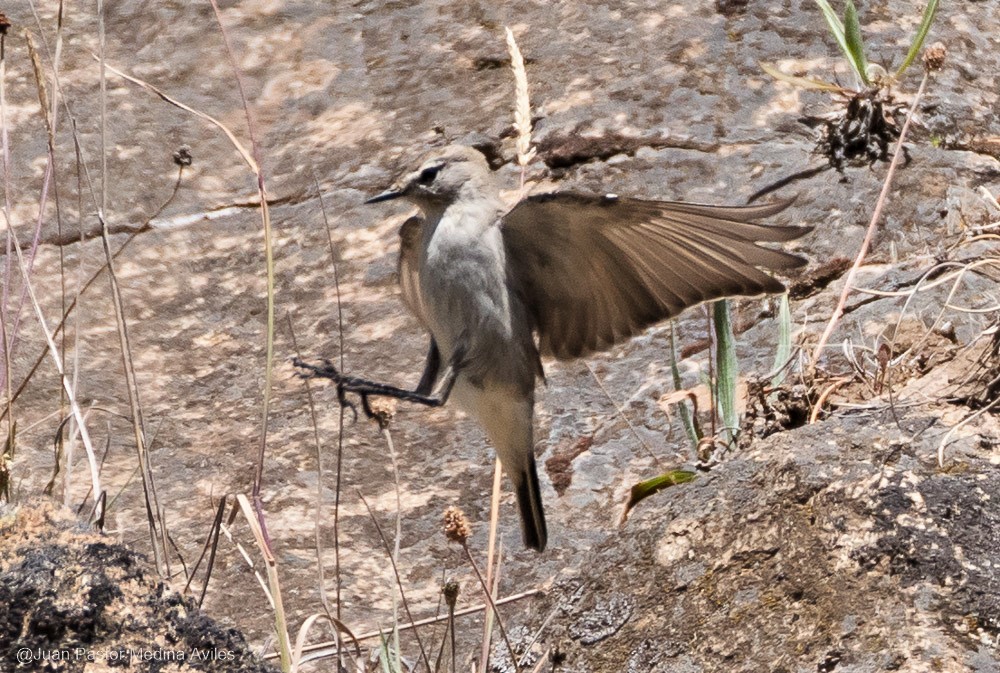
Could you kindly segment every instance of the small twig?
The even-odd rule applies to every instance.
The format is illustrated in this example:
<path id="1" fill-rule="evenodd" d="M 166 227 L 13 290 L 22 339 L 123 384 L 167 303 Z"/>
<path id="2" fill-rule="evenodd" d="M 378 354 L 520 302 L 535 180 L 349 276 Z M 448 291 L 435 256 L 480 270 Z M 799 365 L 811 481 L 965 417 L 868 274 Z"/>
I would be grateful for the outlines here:
<path id="1" fill-rule="evenodd" d="M 336 656 L 336 641 L 328 641 L 305 647 L 303 652 L 317 654 L 317 658 L 332 656 Z M 449 614 L 426 618 L 397 626 L 400 631 L 410 630 L 415 628 L 448 621 Z M 535 589 L 530 590 L 495 600 L 494 604 L 498 606 L 544 594 L 542 590 Z M 461 609 L 454 612 L 454 617 L 467 616 L 493 608 L 490 604 L 484 603 L 479 605 Z M 384 632 L 380 630 L 373 630 L 355 636 L 358 642 L 382 636 Z M 261 658 L 265 660 L 277 659 L 279 655 L 275 653 L 266 653 Z"/>
<path id="2" fill-rule="evenodd" d="M 808 424 L 812 424 L 816 423 L 824 405 L 828 397 L 839 388 L 843 385 L 853 380 L 853 377 L 842 377 L 835 380 L 823 390 L 813 407 L 809 419 Z"/>
<path id="3" fill-rule="evenodd" d="M 215 556 L 221 531 L 222 522 L 226 506 L 226 496 L 223 496 L 220 500 L 214 521 L 200 553 L 189 574 L 181 593 L 186 594 L 207 551 L 210 551 L 205 580 L 198 601 L 199 608 L 201 606 L 205 596 L 214 564 Z"/>
<path id="4" fill-rule="evenodd" d="M 995 407 L 1000 403 L 1000 396 L 997 396 L 993 401 L 970 415 L 949 429 L 939 445 L 937 454 L 939 467 L 944 467 L 944 451 L 946 447 L 950 442 L 953 434 L 976 418 Z"/>

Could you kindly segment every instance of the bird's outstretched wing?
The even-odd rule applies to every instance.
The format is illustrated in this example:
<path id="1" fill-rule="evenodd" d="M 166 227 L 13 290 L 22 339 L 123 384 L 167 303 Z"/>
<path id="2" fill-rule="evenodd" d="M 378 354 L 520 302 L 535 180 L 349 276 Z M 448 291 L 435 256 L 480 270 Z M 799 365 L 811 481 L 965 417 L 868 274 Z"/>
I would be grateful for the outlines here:
<path id="1" fill-rule="evenodd" d="M 423 218 L 416 215 L 407 219 L 402 225 L 399 232 L 400 240 L 400 251 L 398 261 L 398 277 L 404 303 L 423 326 L 427 328 L 429 323 L 426 318 L 426 305 L 420 289 L 418 270 L 422 232 Z"/>
<path id="2" fill-rule="evenodd" d="M 601 196 L 565 192 L 531 196 L 518 203 L 501 221 L 510 280 L 532 314 L 541 352 L 564 360 L 602 349 L 622 341 L 650 325 L 705 301 L 728 296 L 783 292 L 784 285 L 759 269 L 788 270 L 802 265 L 807 261 L 795 255 L 758 246 L 757 242 L 785 242 L 810 232 L 809 227 L 765 226 L 753 222 L 783 210 L 790 202 L 748 207 L 728 207 Z"/>

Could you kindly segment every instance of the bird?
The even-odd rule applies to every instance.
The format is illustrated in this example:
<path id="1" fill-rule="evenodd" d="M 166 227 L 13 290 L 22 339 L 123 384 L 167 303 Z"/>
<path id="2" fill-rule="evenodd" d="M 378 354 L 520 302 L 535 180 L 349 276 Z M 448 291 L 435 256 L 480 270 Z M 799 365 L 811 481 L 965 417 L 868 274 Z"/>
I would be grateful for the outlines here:
<path id="1" fill-rule="evenodd" d="M 510 207 L 503 201 L 497 178 L 478 149 L 455 144 L 432 151 L 387 190 L 365 201 L 370 204 L 402 199 L 416 205 L 423 215 L 409 218 L 401 228 L 398 273 L 403 302 L 431 337 L 423 374 L 414 391 L 341 374 L 329 363 L 311 370 L 336 381 L 342 405 L 347 393 L 357 393 L 368 411 L 368 397 L 383 395 L 437 407 L 452 399 L 478 422 L 496 451 L 517 498 L 524 546 L 542 552 L 548 537 L 534 450 L 534 396 L 537 383 L 546 381 L 541 356 L 567 360 L 605 350 L 690 307 L 719 298 L 784 292 L 784 285 L 765 271 L 788 271 L 806 264 L 804 257 L 758 244 L 787 242 L 809 233 L 811 226 L 765 226 L 757 222 L 784 210 L 791 201 L 749 206 L 721 206 L 563 191 L 532 194 Z"/>

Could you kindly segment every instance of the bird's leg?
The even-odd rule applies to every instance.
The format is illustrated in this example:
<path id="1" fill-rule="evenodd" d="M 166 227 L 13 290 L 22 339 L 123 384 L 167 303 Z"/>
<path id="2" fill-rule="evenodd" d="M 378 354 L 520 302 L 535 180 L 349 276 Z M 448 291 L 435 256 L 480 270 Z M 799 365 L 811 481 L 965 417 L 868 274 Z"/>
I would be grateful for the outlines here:
<path id="1" fill-rule="evenodd" d="M 456 349 L 437 387 L 431 392 L 427 391 L 434 379 L 440 360 L 440 355 L 434 342 L 428 354 L 428 366 L 417 389 L 413 391 L 360 378 L 342 375 L 328 360 L 319 365 L 312 365 L 296 358 L 292 364 L 305 371 L 299 375 L 309 378 L 328 378 L 336 383 L 338 394 L 338 400 L 342 406 L 354 407 L 346 398 L 347 393 L 357 394 L 361 399 L 363 412 L 371 418 L 373 414 L 368 402 L 368 397 L 388 397 L 431 407 L 440 407 L 446 403 L 455 383 L 457 375 L 464 363 L 464 348 Z"/>
<path id="2" fill-rule="evenodd" d="M 416 393 L 427 395 L 431 394 L 440 369 L 440 353 L 435 340 L 431 337 L 423 374 L 415 390 Z"/>

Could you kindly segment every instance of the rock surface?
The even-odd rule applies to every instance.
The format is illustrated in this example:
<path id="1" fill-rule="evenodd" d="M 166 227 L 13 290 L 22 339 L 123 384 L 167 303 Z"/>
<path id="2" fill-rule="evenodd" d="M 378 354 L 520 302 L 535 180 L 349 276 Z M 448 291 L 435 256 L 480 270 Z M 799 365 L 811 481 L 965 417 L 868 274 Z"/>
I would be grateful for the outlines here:
<path id="1" fill-rule="evenodd" d="M 503 608 L 511 626 L 534 629 L 550 608 L 561 607 L 537 654 L 557 645 L 578 670 L 945 670 L 997 670 L 997 568 L 989 553 L 996 502 L 997 425 L 990 410 L 949 431 L 995 397 L 987 376 L 955 392 L 973 370 L 996 313 L 995 213 L 978 190 L 1000 193 L 997 0 L 943 4 L 930 37 L 950 50 L 944 70 L 933 77 L 867 260 L 854 293 L 814 381 L 792 378 L 810 407 L 828 391 L 820 423 L 754 443 L 700 479 L 642 502 L 623 530 L 614 527 L 631 484 L 694 461 L 683 432 L 659 402 L 672 389 L 667 325 L 586 362 L 550 363 L 536 422 L 552 545 L 543 556 L 521 550 L 509 494 L 501 508 L 504 595 L 555 582 L 550 597 Z M 829 94 L 797 90 L 763 75 L 757 63 L 844 82 L 849 77 L 814 3 L 785 0 L 601 3 L 358 2 L 351 5 L 270 0 L 223 3 L 221 15 L 250 105 L 273 218 L 278 325 L 262 497 L 293 631 L 319 609 L 315 538 L 319 527 L 327 595 L 340 596 L 343 620 L 359 634 L 391 620 L 395 580 L 368 508 L 390 534 L 398 506 L 402 517 L 399 570 L 415 619 L 437 614 L 442 574 L 461 580 L 463 606 L 482 603 L 473 573 L 438 531 L 445 506 L 461 505 L 475 525 L 471 548 L 483 555 L 493 455 L 476 427 L 453 410 L 400 409 L 392 425 L 393 459 L 383 436 L 371 424 L 345 424 L 342 453 L 334 390 L 312 386 L 319 432 L 314 435 L 306 386 L 286 363 L 291 356 L 339 357 L 337 266 L 348 372 L 414 385 L 425 350 L 424 336 L 400 306 L 392 278 L 398 226 L 410 214 L 397 207 L 361 207 L 411 157 L 441 143 L 465 139 L 490 145 L 498 161 L 511 159 L 512 78 L 506 66 L 502 26 L 512 26 L 527 63 L 538 141 L 555 169 L 536 163 L 528 174 L 571 189 L 735 204 L 785 176 L 821 165 L 814 134 L 799 118 L 837 110 Z M 116 259 L 157 493 L 176 551 L 189 560 L 199 555 L 222 494 L 250 493 L 261 435 L 266 284 L 255 178 L 220 128 L 107 71 L 107 220 L 114 232 L 151 223 Z M 92 11 L 67 2 L 57 88 L 52 72 L 57 3 L 14 3 L 4 9 L 14 25 L 6 39 L 6 126 L 10 137 L 9 220 L 26 250 L 38 231 L 32 283 L 50 328 L 62 313 L 60 288 L 90 277 L 105 260 L 99 240 L 55 246 L 80 230 L 94 233 L 101 182 L 99 27 Z M 106 4 L 106 63 L 211 116 L 251 145 L 239 88 L 210 3 L 125 1 Z M 108 535 L 149 552 L 145 507 L 107 277 L 84 294 L 63 345 L 102 460 L 102 486 L 111 496 Z M 811 259 L 791 303 L 797 338 L 807 355 L 835 305 L 886 173 L 883 164 L 801 178 L 775 195 L 798 198 L 774 223 L 812 224 L 815 232 L 791 246 Z M 56 371 L 47 357 L 14 404 L 19 446 L 9 464 L 16 497 L 40 494 L 54 473 L 52 441 L 64 416 Z M 223 543 L 205 608 L 259 644 L 271 637 L 274 617 L 234 544 Z M 765 379 L 773 367 L 778 328 L 772 301 L 736 302 L 741 370 Z M 876 58 L 901 60 L 923 3 L 879 1 L 861 7 L 865 39 Z M 55 173 L 61 219 L 50 187 L 43 210 L 47 137 L 22 28 L 31 30 L 50 85 L 66 102 L 55 121 Z M 705 313 L 694 309 L 676 324 L 684 385 L 694 387 L 707 375 Z M 25 297 L 10 371 L 18 386 L 46 347 L 30 303 Z M 92 482 L 79 445 L 61 458 L 55 496 L 76 509 Z M 468 616 L 459 621 L 462 657 L 473 657 L 480 624 Z M 338 454 L 342 469 L 337 563 L 332 512 Z M 15 260 L 12 265 L 6 338 L 22 291 Z M 179 179 L 172 155 L 190 145 L 192 164 Z M 917 87 L 917 67 L 898 86 L 904 102 Z M 238 519 L 233 539 L 254 550 L 253 537 Z M 946 471 L 934 470 L 937 446 L 947 438 Z M 508 162 L 498 170 L 513 188 L 519 171 Z M 892 402 L 901 417 L 899 426 L 884 415 Z M 942 259 L 953 266 L 921 280 Z M 946 275 L 975 262 L 976 273 Z"/>
<path id="2" fill-rule="evenodd" d="M 998 663 L 996 647 L 1000 624 L 1000 574 L 996 549 L 1000 549 L 1000 472 L 995 461 L 983 461 L 981 446 L 968 442 L 957 448 L 954 467 L 941 471 L 933 460 L 936 444 L 924 415 L 906 415 L 896 424 L 888 411 L 878 411 L 774 435 L 685 488 L 674 488 L 660 502 L 641 509 L 622 531 L 602 542 L 587 558 L 580 575 L 557 586 L 540 611 L 555 611 L 542 640 L 562 657 L 562 671 L 996 671 Z"/>
<path id="3" fill-rule="evenodd" d="M 127 670 L 221 673 L 266 673 L 275 669 L 260 662 L 247 646 L 242 634 L 233 628 L 224 628 L 202 613 L 193 600 L 166 589 L 138 554 L 104 536 L 86 531 L 71 514 L 47 504 L 31 503 L 23 507 L 0 507 L 0 606 L 0 658 L 4 671 L 85 671 L 92 673 Z"/>

